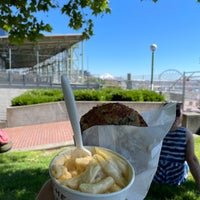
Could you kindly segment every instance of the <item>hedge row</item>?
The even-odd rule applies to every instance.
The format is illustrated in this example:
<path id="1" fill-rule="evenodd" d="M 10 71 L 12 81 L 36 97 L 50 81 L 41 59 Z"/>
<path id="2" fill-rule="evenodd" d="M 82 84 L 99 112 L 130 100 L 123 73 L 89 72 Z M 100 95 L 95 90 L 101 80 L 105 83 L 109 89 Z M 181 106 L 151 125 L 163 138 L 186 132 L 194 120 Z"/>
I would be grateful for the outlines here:
<path id="1" fill-rule="evenodd" d="M 63 95 L 61 90 L 59 89 L 35 89 L 27 91 L 26 92 L 17 97 L 13 98 L 11 102 L 12 106 L 16 106 L 29 105 L 43 103 L 51 102 L 62 101 L 63 99 Z"/>
<path id="2" fill-rule="evenodd" d="M 127 90 L 107 88 L 102 88 L 104 89 L 94 90 L 89 89 L 83 90 L 75 90 L 73 91 L 74 95 L 76 101 L 142 101 L 140 102 L 149 101 L 153 101 L 158 102 L 165 101 L 165 98 L 161 95 L 153 91 L 147 90 Z M 18 106 L 35 104 L 51 102 L 62 101 L 64 100 L 62 90 L 58 89 L 34 89 L 26 92 L 19 96 L 12 99 L 12 106 Z"/>

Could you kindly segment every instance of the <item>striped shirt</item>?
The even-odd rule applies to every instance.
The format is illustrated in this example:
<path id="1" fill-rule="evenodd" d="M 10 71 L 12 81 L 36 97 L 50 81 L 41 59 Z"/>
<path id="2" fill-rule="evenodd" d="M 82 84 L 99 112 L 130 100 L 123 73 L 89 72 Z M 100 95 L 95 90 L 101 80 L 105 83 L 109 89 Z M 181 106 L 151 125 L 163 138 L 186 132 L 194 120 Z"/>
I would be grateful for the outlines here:
<path id="1" fill-rule="evenodd" d="M 186 142 L 187 144 L 186 137 L 186 128 L 180 127 L 178 127 L 175 131 L 169 132 L 166 136 L 163 141 L 160 157 L 157 170 L 156 173 L 154 177 L 154 182 L 164 184 L 170 184 L 179 185 L 186 181 L 186 179 L 188 171 L 188 167 L 186 161 Z"/>

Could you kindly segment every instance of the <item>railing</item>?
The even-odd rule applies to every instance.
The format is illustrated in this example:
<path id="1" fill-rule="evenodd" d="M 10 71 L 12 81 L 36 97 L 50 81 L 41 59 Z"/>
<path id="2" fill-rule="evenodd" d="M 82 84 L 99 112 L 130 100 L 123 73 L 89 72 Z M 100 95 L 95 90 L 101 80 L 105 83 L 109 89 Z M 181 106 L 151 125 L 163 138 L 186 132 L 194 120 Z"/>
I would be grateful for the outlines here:
<path id="1" fill-rule="evenodd" d="M 183 103 L 183 107 L 184 111 L 200 111 L 200 72 L 187 72 L 183 76 L 176 80 L 154 80 L 154 90 L 163 94 L 168 101 L 178 101 Z M 0 88 L 53 88 L 61 88 L 61 82 L 60 78 L 61 76 L 61 72 L 49 75 L 43 74 L 37 74 L 32 72 L 24 74 L 22 73 L 12 71 L 0 72 Z M 101 86 L 106 87 L 120 87 L 124 89 L 150 89 L 150 82 L 148 79 L 138 80 L 140 79 L 130 80 L 121 79 L 117 80 L 116 79 L 110 80 L 102 80 L 98 78 L 92 77 L 95 81 L 90 83 L 90 78 L 86 77 L 85 76 L 83 81 L 77 74 L 69 74 L 68 77 L 70 82 L 73 89 L 99 89 Z"/>
<path id="2" fill-rule="evenodd" d="M 0 72 L 0 87 L 3 88 L 9 87 L 12 88 L 61 88 L 61 85 L 60 76 L 52 75 L 41 75 L 32 73 L 28 74 L 24 74 L 9 72 Z M 75 89 L 98 89 L 100 86 L 100 84 L 96 83 L 85 83 L 77 82 L 75 83 L 71 83 L 72 88 Z"/>

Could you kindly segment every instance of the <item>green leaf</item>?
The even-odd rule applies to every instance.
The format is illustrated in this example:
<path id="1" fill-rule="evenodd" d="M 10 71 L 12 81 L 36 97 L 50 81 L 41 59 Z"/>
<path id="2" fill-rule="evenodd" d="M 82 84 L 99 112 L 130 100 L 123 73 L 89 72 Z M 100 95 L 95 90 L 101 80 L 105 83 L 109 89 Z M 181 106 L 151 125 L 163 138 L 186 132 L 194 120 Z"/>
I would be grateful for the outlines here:
<path id="1" fill-rule="evenodd" d="M 6 31 L 9 32 L 11 28 L 9 25 L 5 24 L 2 28 Z"/>

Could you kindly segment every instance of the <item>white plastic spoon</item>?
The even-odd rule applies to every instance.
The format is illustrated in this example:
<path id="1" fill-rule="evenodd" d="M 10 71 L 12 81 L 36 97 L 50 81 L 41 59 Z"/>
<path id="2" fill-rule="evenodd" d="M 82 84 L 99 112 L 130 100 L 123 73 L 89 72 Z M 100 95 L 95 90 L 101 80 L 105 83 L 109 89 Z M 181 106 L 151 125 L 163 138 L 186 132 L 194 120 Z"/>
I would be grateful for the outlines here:
<path id="1" fill-rule="evenodd" d="M 72 89 L 66 76 L 62 74 L 61 79 L 61 83 L 64 96 L 64 98 L 70 121 L 71 121 L 72 128 L 74 133 L 76 148 L 74 152 L 73 150 L 73 157 L 84 157 L 90 155 L 91 157 L 91 152 L 86 149 L 83 145 L 82 141 L 81 132 L 78 115 L 77 108 L 75 102 L 74 96 L 72 90 Z"/>

